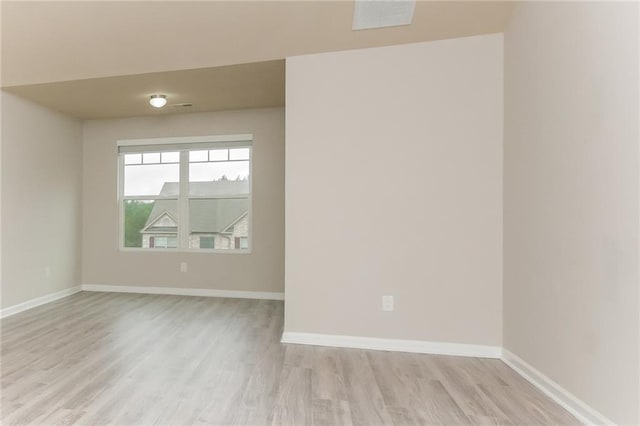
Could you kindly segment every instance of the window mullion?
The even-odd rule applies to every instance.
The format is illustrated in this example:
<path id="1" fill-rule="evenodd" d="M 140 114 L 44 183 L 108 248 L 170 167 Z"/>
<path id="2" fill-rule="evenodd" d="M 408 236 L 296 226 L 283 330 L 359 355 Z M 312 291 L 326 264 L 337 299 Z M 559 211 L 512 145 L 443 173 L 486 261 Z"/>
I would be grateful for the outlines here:
<path id="1" fill-rule="evenodd" d="M 189 176 L 189 151 L 180 151 L 180 172 L 179 205 L 178 242 L 178 247 L 184 249 L 189 248 L 189 219 L 188 206 Z"/>

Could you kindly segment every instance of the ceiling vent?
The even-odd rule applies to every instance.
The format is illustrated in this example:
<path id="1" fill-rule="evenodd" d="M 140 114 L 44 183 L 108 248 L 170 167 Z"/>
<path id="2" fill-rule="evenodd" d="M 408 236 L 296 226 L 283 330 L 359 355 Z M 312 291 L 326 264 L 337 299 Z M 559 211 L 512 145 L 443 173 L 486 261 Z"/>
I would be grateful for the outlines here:
<path id="1" fill-rule="evenodd" d="M 412 23 L 415 6 L 415 1 L 407 0 L 356 0 L 355 3 L 353 23 L 353 30 L 358 30 L 408 25 Z"/>

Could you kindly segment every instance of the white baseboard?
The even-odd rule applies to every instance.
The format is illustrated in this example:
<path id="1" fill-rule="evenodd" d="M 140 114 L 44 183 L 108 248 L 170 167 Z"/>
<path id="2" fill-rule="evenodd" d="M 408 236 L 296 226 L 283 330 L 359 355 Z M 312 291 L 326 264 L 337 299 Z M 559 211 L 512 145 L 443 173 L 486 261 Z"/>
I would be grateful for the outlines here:
<path id="1" fill-rule="evenodd" d="M 366 337 L 290 332 L 283 332 L 281 343 L 287 343 L 363 349 L 419 353 L 462 356 L 499 359 L 501 355 L 501 347 L 469 344 L 438 342 L 410 340 L 387 339 Z"/>
<path id="2" fill-rule="evenodd" d="M 84 284 L 80 287 L 85 291 L 131 293 L 154 294 L 212 297 L 275 300 L 284 300 L 284 293 L 280 292 L 266 292 L 244 291 L 225 290 L 209 289 L 185 288 L 158 287 L 136 286 L 104 285 Z"/>
<path id="3" fill-rule="evenodd" d="M 615 425 L 615 423 L 608 419 L 597 411 L 555 382 L 514 354 L 503 348 L 502 361 L 504 362 L 520 375 L 545 394 L 577 418 L 582 423 L 588 425 Z"/>
<path id="4" fill-rule="evenodd" d="M 33 308 L 45 304 L 71 295 L 80 292 L 82 287 L 76 286 L 39 297 L 0 310 L 0 318 L 4 318 Z"/>

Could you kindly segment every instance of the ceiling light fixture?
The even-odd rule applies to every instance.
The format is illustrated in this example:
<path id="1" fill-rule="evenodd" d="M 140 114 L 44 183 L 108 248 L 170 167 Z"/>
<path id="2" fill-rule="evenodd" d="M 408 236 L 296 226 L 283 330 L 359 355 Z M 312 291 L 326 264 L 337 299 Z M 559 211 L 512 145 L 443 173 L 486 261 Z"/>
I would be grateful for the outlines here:
<path id="1" fill-rule="evenodd" d="M 151 95 L 149 102 L 152 106 L 156 108 L 160 108 L 166 105 L 167 104 L 167 100 L 166 95 L 162 94 Z"/>

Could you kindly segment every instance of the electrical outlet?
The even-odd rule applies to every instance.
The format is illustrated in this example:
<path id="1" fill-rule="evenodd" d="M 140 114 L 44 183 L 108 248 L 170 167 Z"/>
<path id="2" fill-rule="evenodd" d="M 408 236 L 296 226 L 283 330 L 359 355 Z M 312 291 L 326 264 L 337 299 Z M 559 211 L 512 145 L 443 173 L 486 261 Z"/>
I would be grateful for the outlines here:
<path id="1" fill-rule="evenodd" d="M 382 299 L 382 310 L 385 311 L 393 311 L 394 309 L 394 301 L 393 296 L 383 296 Z"/>
<path id="2" fill-rule="evenodd" d="M 187 263 L 185 262 L 181 262 L 180 266 L 180 270 L 182 273 L 186 273 L 187 271 Z"/>
<path id="3" fill-rule="evenodd" d="M 45 266 L 45 277 L 49 278 L 51 274 L 51 269 L 48 265 L 46 268 Z"/>

